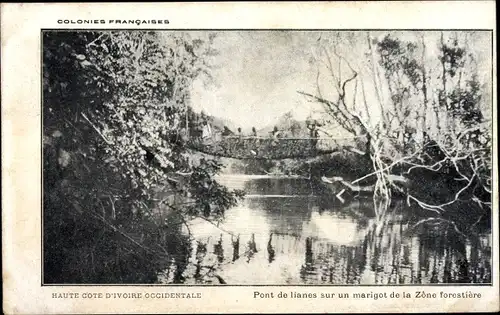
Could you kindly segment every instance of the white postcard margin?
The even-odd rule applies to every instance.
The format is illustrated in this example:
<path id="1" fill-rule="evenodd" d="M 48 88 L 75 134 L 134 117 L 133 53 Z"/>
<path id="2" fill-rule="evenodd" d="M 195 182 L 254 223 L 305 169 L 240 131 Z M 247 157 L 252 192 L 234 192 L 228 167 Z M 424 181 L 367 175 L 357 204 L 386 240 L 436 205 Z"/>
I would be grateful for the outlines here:
<path id="1" fill-rule="evenodd" d="M 498 193 L 494 193 L 493 226 L 493 286 L 386 286 L 354 287 L 318 286 L 306 287 L 284 286 L 269 287 L 249 286 L 188 287 L 184 286 L 41 286 L 41 118 L 40 79 L 41 29 L 72 28 L 78 29 L 117 28 L 159 28 L 159 25 L 120 25 L 98 24 L 91 25 L 61 24 L 57 20 L 100 19 L 169 20 L 161 28 L 170 29 L 375 29 L 492 29 L 496 40 L 495 5 L 494 1 L 428 2 L 370 2 L 210 3 L 154 4 L 150 3 L 110 4 L 1 4 L 1 66 L 2 122 L 2 205 L 3 312 L 7 314 L 78 313 L 232 313 L 317 312 L 339 313 L 358 312 L 424 312 L 499 311 L 498 224 Z M 306 299 L 277 298 L 278 292 L 293 292 L 304 293 L 371 293 L 386 294 L 388 298 L 372 299 Z M 468 291 L 481 294 L 481 298 L 469 299 L 415 298 L 417 290 L 429 293 L 459 293 Z M 202 297 L 197 299 L 157 298 L 157 293 L 200 293 Z M 106 293 L 142 293 L 142 298 L 106 298 Z M 263 299 L 254 298 L 254 292 L 274 294 L 275 298 Z M 57 298 L 58 293 L 78 293 L 80 298 Z M 498 169 L 495 167 L 493 192 L 498 192 Z M 496 74 L 496 46 L 494 46 L 494 72 Z M 494 94 L 494 118 L 496 123 L 496 94 Z M 493 152 L 497 152 L 497 138 L 494 137 Z M 145 298 L 146 293 L 154 293 L 152 298 Z M 404 298 L 404 293 L 411 293 L 412 298 Z M 495 153 L 493 165 L 499 164 Z M 496 88 L 496 76 L 493 80 L 494 92 Z M 497 128 L 494 122 L 494 135 Z"/>

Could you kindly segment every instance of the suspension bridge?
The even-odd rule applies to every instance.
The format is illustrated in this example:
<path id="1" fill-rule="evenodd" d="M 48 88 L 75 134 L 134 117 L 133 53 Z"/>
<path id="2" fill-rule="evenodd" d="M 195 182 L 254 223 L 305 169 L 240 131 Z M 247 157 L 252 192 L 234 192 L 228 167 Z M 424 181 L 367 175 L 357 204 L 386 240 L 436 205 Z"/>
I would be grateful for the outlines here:
<path id="1" fill-rule="evenodd" d="M 192 139 L 188 142 L 188 146 L 193 150 L 212 156 L 240 159 L 274 160 L 307 158 L 334 153 L 348 149 L 354 150 L 358 150 L 364 146 L 365 136 L 344 138 L 273 138 L 254 136 L 227 136 L 216 139 L 212 138 L 204 139 Z"/>

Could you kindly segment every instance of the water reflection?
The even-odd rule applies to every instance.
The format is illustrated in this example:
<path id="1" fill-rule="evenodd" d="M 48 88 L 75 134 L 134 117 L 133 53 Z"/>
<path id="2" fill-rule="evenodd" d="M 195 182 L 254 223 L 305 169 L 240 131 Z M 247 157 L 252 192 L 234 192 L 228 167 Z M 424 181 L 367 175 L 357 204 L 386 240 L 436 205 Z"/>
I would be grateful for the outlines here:
<path id="1" fill-rule="evenodd" d="M 341 206 L 326 197 L 318 197 L 311 193 L 310 183 L 303 179 L 249 179 L 232 177 L 225 184 L 233 188 L 244 188 L 250 196 L 243 203 L 227 212 L 222 227 L 225 232 L 203 220 L 192 220 L 190 228 L 197 243 L 184 256 L 185 267 L 173 263 L 163 274 L 175 272 L 175 268 L 183 270 L 182 276 L 167 278 L 162 275 L 161 283 L 264 284 L 415 284 L 444 283 L 491 283 L 491 239 L 489 233 L 470 239 L 465 239 L 453 231 L 424 226 L 419 229 L 412 228 L 414 222 L 404 213 L 412 213 L 401 207 L 395 207 L 384 226 L 377 225 L 372 215 L 372 202 L 360 200 Z"/>

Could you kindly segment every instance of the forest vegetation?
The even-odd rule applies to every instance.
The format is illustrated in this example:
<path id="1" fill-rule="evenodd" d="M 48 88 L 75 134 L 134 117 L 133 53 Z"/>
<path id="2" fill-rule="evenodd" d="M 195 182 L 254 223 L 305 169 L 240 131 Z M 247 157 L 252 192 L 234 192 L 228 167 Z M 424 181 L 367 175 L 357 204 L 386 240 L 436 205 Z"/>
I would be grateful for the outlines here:
<path id="1" fill-rule="evenodd" d="M 43 33 L 43 73 L 44 219 L 43 223 L 44 243 L 44 282 L 49 283 L 131 283 L 156 281 L 156 271 L 173 258 L 173 254 L 185 252 L 190 239 L 179 232 L 190 217 L 197 216 L 214 220 L 242 197 L 242 191 L 229 191 L 212 178 L 223 166 L 215 160 L 194 157 L 186 148 L 186 117 L 189 110 L 189 89 L 191 81 L 202 76 L 210 80 L 210 69 L 206 61 L 210 55 L 215 53 L 209 46 L 213 36 L 208 36 L 205 41 L 179 33 L 149 32 L 61 32 Z M 177 277 L 183 276 L 180 269 Z"/>

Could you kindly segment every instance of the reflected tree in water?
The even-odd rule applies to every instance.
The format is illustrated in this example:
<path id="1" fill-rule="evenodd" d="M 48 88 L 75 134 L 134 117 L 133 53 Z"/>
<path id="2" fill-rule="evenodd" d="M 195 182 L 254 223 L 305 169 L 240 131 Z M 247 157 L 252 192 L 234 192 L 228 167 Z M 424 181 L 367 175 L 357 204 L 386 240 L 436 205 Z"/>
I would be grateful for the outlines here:
<path id="1" fill-rule="evenodd" d="M 223 242 L 222 238 L 222 234 L 221 233 L 219 240 L 215 245 L 214 243 L 214 253 L 217 257 L 219 263 L 222 263 L 224 260 L 224 252 L 222 244 Z"/>
<path id="2" fill-rule="evenodd" d="M 255 235 L 256 234 L 252 233 L 251 237 L 248 243 L 247 244 L 247 249 L 245 253 L 245 255 L 247 258 L 247 262 L 248 262 L 254 257 L 255 253 L 257 253 L 258 252 L 257 247 L 255 240 Z"/>
<path id="3" fill-rule="evenodd" d="M 268 244 L 267 246 L 268 258 L 269 263 L 272 263 L 274 261 L 275 257 L 275 250 L 272 245 L 272 241 L 273 233 L 270 233 Z"/>
<path id="4" fill-rule="evenodd" d="M 236 261 L 239 257 L 239 253 L 240 239 L 240 235 L 238 235 L 233 241 L 233 235 L 231 235 L 231 238 L 233 250 L 232 260 L 233 262 Z"/>

